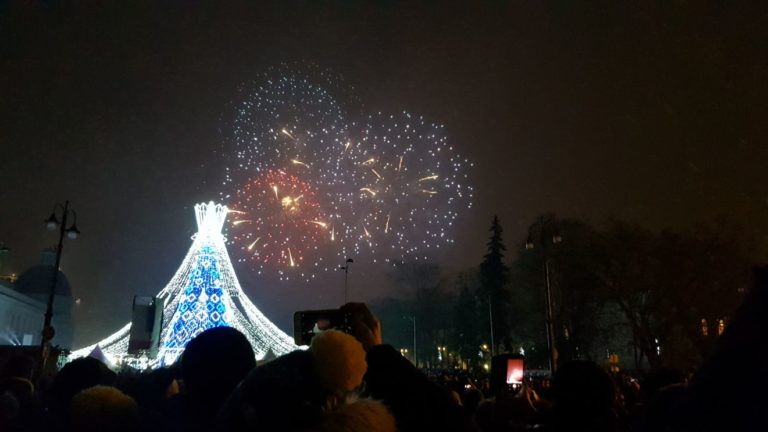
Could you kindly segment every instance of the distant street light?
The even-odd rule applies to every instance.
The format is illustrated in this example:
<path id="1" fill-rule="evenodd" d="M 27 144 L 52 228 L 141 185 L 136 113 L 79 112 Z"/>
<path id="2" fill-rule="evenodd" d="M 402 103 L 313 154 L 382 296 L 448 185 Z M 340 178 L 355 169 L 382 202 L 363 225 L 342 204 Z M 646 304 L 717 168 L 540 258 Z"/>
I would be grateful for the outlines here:
<path id="1" fill-rule="evenodd" d="M 544 218 L 540 216 L 537 221 L 540 237 L 541 248 L 544 259 L 546 308 L 546 324 L 550 371 L 553 375 L 556 370 L 556 349 L 554 335 L 553 310 L 550 277 L 550 263 L 548 253 L 548 243 L 545 239 L 545 235 Z M 533 250 L 535 247 L 533 236 L 529 233 L 525 246 L 526 250 Z M 556 229 L 551 237 L 552 244 L 558 244 L 562 242 L 562 237 Z"/>
<path id="2" fill-rule="evenodd" d="M 438 346 L 437 348 L 438 354 L 438 361 L 442 364 L 444 363 L 445 359 L 446 347 L 442 346 Z"/>
<path id="3" fill-rule="evenodd" d="M 77 215 L 75 211 L 69 208 L 69 202 L 68 200 L 63 204 L 56 204 L 49 218 L 44 221 L 49 230 L 59 230 L 59 239 L 56 251 L 56 256 L 55 263 L 53 267 L 52 280 L 44 320 L 44 324 L 41 337 L 41 373 L 44 369 L 49 353 L 49 344 L 55 334 L 55 330 L 51 324 L 53 313 L 53 306 L 58 275 L 63 246 L 64 235 L 73 240 L 77 238 L 80 232 L 76 225 L 77 219 Z M 71 225 L 67 226 L 68 219 L 71 215 L 74 219 Z M 56 213 L 61 210 L 61 221 L 60 223 Z"/>
<path id="4" fill-rule="evenodd" d="M 354 260 L 350 258 L 347 258 L 344 266 L 339 266 L 339 270 L 344 270 L 345 272 L 344 287 L 344 305 L 345 303 L 346 305 L 348 296 L 347 297 L 348 287 L 348 275 L 349 269 L 351 264 L 354 263 Z"/>

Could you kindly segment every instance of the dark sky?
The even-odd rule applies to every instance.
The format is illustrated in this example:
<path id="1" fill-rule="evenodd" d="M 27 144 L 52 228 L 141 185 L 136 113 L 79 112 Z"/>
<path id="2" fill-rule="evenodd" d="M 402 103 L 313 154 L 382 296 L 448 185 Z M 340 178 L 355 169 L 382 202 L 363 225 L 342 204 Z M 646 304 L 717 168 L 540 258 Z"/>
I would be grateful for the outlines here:
<path id="1" fill-rule="evenodd" d="M 474 162 L 475 206 L 462 219 L 456 233 L 457 245 L 438 260 L 449 270 L 477 264 L 482 257 L 485 231 L 494 212 L 501 216 L 509 243 L 520 241 L 535 215 L 549 211 L 598 223 L 615 216 L 653 228 L 689 226 L 725 214 L 747 226 L 764 250 L 768 232 L 768 188 L 764 168 L 768 159 L 768 74 L 768 5 L 764 2 L 693 1 L 596 2 L 580 6 L 571 1 L 461 2 L 185 2 L 0 2 L 0 240 L 13 250 L 5 266 L 20 271 L 36 262 L 42 249 L 56 240 L 41 224 L 55 202 L 71 199 L 84 236 L 66 244 L 62 265 L 83 305 L 77 309 L 78 343 L 92 342 L 128 320 L 132 295 L 156 293 L 171 277 L 184 256 L 195 228 L 191 204 L 218 198 L 224 165 L 213 151 L 220 142 L 221 115 L 238 85 L 279 62 L 309 61 L 342 74 L 370 110 L 415 112 L 446 126 L 451 143 Z M 252 300 L 286 330 L 293 310 L 339 303 L 338 274 L 314 284 L 277 284 L 259 279 L 245 266 L 235 267 Z M 359 282 L 356 295 L 363 299 L 396 293 L 382 284 L 368 287 Z M 385 270 L 360 268 L 368 276 Z"/>

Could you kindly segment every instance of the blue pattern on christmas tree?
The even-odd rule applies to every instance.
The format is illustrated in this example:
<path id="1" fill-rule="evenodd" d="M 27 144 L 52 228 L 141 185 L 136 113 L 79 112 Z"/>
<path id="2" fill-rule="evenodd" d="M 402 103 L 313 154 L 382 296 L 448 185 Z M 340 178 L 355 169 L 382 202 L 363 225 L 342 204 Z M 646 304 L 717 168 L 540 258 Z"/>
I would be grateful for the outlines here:
<path id="1" fill-rule="evenodd" d="M 223 295 L 221 275 L 215 250 L 212 246 L 207 245 L 202 247 L 196 259 L 196 263 L 190 273 L 188 283 L 172 319 L 172 330 L 164 345 L 167 348 L 184 348 L 189 341 L 202 332 L 212 327 L 229 326 L 224 318 L 226 307 L 222 300 Z"/>

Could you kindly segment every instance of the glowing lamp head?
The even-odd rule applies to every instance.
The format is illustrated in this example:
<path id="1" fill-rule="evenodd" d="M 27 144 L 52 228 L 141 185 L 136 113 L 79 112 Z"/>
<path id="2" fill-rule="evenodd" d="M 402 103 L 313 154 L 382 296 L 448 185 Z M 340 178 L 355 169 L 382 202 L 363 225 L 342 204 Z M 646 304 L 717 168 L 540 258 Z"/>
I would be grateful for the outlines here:
<path id="1" fill-rule="evenodd" d="M 52 231 L 57 229 L 59 225 L 59 223 L 54 212 L 49 216 L 49 218 L 45 220 L 45 222 L 47 229 Z"/>
<path id="2" fill-rule="evenodd" d="M 534 245 L 533 240 L 531 236 L 529 236 L 526 241 L 525 245 L 525 249 L 527 250 L 531 250 L 534 249 Z"/>
<path id="3" fill-rule="evenodd" d="M 558 244 L 562 242 L 562 237 L 559 232 L 555 232 L 552 237 L 552 240 L 553 244 Z"/>
<path id="4" fill-rule="evenodd" d="M 73 240 L 77 238 L 80 234 L 80 232 L 75 223 L 72 226 L 68 228 L 66 232 L 68 237 L 68 238 Z"/>

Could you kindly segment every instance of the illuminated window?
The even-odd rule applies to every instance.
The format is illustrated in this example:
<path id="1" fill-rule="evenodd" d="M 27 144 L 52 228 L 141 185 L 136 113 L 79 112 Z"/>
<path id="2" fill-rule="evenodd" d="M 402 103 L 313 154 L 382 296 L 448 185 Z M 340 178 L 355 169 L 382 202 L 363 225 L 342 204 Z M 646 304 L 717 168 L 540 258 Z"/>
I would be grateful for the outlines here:
<path id="1" fill-rule="evenodd" d="M 708 336 L 708 324 L 706 319 L 702 318 L 701 321 L 701 331 L 703 336 Z"/>

